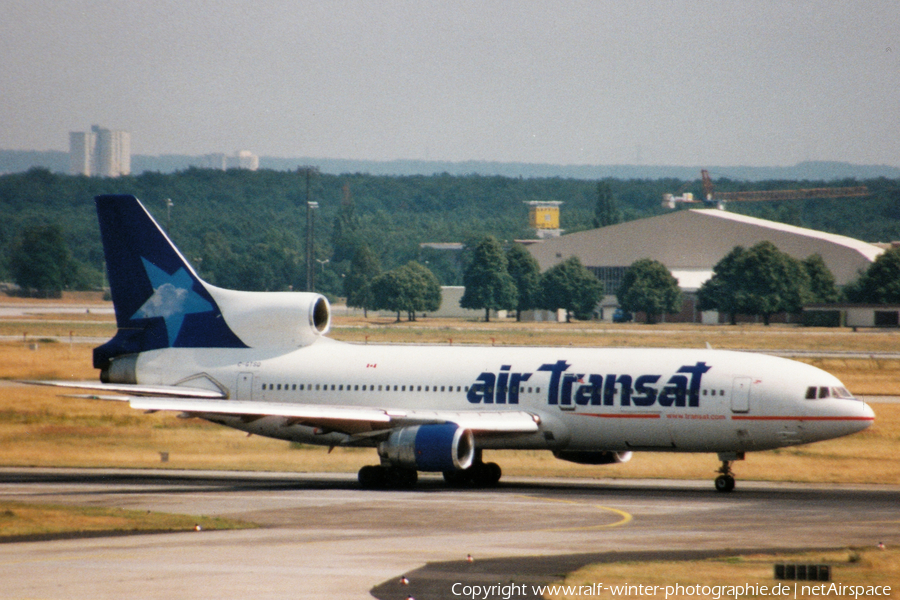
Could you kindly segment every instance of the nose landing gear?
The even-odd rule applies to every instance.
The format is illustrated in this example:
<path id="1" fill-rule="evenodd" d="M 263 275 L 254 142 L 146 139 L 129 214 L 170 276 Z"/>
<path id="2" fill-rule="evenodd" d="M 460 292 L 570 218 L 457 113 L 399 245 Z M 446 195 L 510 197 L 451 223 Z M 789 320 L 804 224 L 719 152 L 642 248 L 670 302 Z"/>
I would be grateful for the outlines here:
<path id="1" fill-rule="evenodd" d="M 721 474 L 715 480 L 715 489 L 719 492 L 731 492 L 735 487 L 735 478 L 731 469 L 733 462 L 737 460 L 744 460 L 744 452 L 737 453 L 719 453 L 718 457 L 722 464 L 717 472 Z"/>

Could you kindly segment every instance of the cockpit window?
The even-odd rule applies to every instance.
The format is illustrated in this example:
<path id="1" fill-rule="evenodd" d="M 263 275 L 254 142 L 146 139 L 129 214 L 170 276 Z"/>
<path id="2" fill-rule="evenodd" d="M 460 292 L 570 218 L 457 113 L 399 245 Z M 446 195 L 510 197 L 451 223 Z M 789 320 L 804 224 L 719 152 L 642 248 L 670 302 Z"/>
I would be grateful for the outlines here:
<path id="1" fill-rule="evenodd" d="M 811 386 L 807 388 L 806 395 L 806 399 L 809 400 L 822 399 L 832 397 L 842 399 L 853 399 L 854 397 L 845 387 L 839 387 Z"/>

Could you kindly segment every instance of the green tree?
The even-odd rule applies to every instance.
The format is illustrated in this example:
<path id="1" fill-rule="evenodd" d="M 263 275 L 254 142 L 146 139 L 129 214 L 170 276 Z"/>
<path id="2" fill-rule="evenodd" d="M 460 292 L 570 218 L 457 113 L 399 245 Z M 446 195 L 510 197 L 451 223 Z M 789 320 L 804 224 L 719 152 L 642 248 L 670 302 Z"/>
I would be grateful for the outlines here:
<path id="1" fill-rule="evenodd" d="M 771 315 L 780 312 L 798 313 L 809 292 L 809 277 L 801 262 L 780 251 L 772 242 L 763 241 L 747 250 L 736 248 L 715 266 L 713 278 L 704 284 L 700 291 L 700 309 L 705 310 L 712 308 L 728 313 L 762 316 L 765 324 L 769 324 Z"/>
<path id="2" fill-rule="evenodd" d="M 624 275 L 622 282 L 617 292 L 617 297 L 620 307 L 630 312 L 646 312 L 646 323 L 655 323 L 660 314 L 678 312 L 682 306 L 682 299 L 677 280 L 662 263 L 649 259 L 640 259 L 631 265 Z"/>
<path id="3" fill-rule="evenodd" d="M 807 301 L 817 303 L 835 303 L 839 301 L 840 297 L 840 293 L 837 289 L 834 276 L 828 268 L 820 254 L 814 254 L 803 260 L 802 263 L 808 277 L 809 285 Z"/>
<path id="4" fill-rule="evenodd" d="M 367 244 L 363 243 L 356 248 L 351 261 L 349 272 L 345 278 L 343 292 L 346 298 L 347 306 L 363 309 L 365 318 L 369 309 L 375 309 L 372 288 L 372 282 L 381 272 L 379 261 Z"/>
<path id="5" fill-rule="evenodd" d="M 373 297 L 373 305 L 378 309 L 390 310 L 397 313 L 397 321 L 401 321 L 401 314 L 406 311 L 409 321 L 416 321 L 416 311 L 435 311 L 440 307 L 441 297 L 440 286 L 435 276 L 425 267 L 415 262 L 410 262 L 403 266 L 381 274 L 372 281 L 371 285 Z"/>
<path id="6" fill-rule="evenodd" d="M 55 225 L 43 225 L 26 228 L 21 234 L 14 246 L 9 259 L 10 269 L 15 282 L 27 294 L 39 297 L 59 297 L 77 268 L 72 259 L 60 228 Z"/>
<path id="7" fill-rule="evenodd" d="M 807 274 L 800 262 L 789 255 L 780 251 L 772 242 L 764 241 L 750 248 L 743 256 L 743 283 L 739 297 L 739 311 L 745 314 L 762 316 L 765 324 L 769 324 L 771 315 L 779 312 L 798 313 L 801 309 L 809 286 Z"/>
<path id="8" fill-rule="evenodd" d="M 714 266 L 713 275 L 710 279 L 703 283 L 698 291 L 698 308 L 703 311 L 716 310 L 728 314 L 730 323 L 735 326 L 738 312 L 738 304 L 737 295 L 741 282 L 742 275 L 740 270 L 742 257 L 746 250 L 741 246 L 736 246 Z"/>
<path id="9" fill-rule="evenodd" d="M 355 207 L 350 190 L 349 183 L 345 183 L 343 187 L 343 197 L 339 211 L 334 219 L 331 238 L 333 251 L 331 257 L 331 261 L 336 263 L 352 259 L 358 247 L 364 243 L 360 234 L 361 222 L 355 211 Z"/>
<path id="10" fill-rule="evenodd" d="M 609 181 L 602 181 L 597 183 L 597 199 L 593 221 L 594 228 L 598 228 L 608 226 L 621 222 L 622 216 L 611 188 Z"/>
<path id="11" fill-rule="evenodd" d="M 845 287 L 845 294 L 851 302 L 878 304 L 895 304 L 900 303 L 900 248 L 891 248 L 880 255 L 876 259 L 858 279 Z"/>
<path id="12" fill-rule="evenodd" d="M 570 322 L 573 313 L 579 318 L 590 318 L 601 296 L 602 290 L 602 284 L 592 273 L 585 268 L 577 257 L 574 256 L 552 267 L 542 274 L 539 285 L 539 300 L 538 307 L 547 310 L 566 309 L 566 322 Z"/>
<path id="13" fill-rule="evenodd" d="M 512 277 L 507 270 L 508 262 L 501 245 L 493 236 L 486 236 L 479 241 L 472 250 L 471 259 L 463 275 L 465 290 L 459 305 L 464 308 L 485 310 L 485 320 L 490 321 L 490 310 L 510 309 L 516 305 L 516 288 Z"/>
<path id="14" fill-rule="evenodd" d="M 415 287 L 418 291 L 418 296 L 416 306 L 412 312 L 408 315 L 411 320 L 415 320 L 415 312 L 418 311 L 427 313 L 439 310 L 442 300 L 441 286 L 436 276 L 425 266 L 415 261 L 411 261 L 400 268 L 408 271 L 413 279 Z"/>
<path id="15" fill-rule="evenodd" d="M 514 282 L 517 292 L 515 308 L 517 321 L 521 321 L 521 311 L 530 310 L 537 307 L 540 281 L 540 268 L 537 259 L 520 244 L 512 244 L 506 254 L 508 264 L 507 269 Z"/>

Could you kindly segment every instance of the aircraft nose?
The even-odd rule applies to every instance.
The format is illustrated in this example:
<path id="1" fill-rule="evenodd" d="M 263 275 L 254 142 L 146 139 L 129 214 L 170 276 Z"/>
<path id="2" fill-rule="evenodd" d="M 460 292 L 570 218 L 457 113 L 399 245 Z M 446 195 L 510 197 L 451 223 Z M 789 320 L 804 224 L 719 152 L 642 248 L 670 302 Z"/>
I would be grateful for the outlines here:
<path id="1" fill-rule="evenodd" d="M 847 433 L 855 433 L 866 429 L 874 423 L 875 414 L 872 408 L 866 402 L 859 400 L 854 401 L 852 400 L 844 404 L 840 411 L 844 422 L 844 427 L 848 429 Z"/>
<path id="2" fill-rule="evenodd" d="M 873 409 L 866 402 L 862 402 L 863 408 L 863 417 L 866 423 L 866 427 L 871 426 L 874 422 L 875 414 Z"/>

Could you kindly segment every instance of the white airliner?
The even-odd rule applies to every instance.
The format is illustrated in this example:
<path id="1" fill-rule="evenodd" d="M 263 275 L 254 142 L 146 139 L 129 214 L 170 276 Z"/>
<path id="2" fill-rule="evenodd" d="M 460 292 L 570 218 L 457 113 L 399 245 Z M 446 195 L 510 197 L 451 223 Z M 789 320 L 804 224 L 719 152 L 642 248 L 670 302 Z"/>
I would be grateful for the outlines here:
<path id="1" fill-rule="evenodd" d="M 402 346 L 343 343 L 325 337 L 331 324 L 329 301 L 315 293 L 231 291 L 204 283 L 135 196 L 98 196 L 96 201 L 118 331 L 113 339 L 94 350 L 94 366 L 100 370 L 100 382 L 43 382 L 94 391 L 90 398 L 127 401 L 134 409 L 174 411 L 262 436 L 318 445 L 376 447 L 381 465 L 361 468 L 358 479 L 364 487 L 397 487 L 414 485 L 418 471 L 440 472 L 451 485 L 493 485 L 501 478 L 500 466 L 482 461 L 482 449 L 542 449 L 571 462 L 596 465 L 626 462 L 634 451 L 717 453 L 722 465 L 714 487 L 723 492 L 735 488 L 731 465 L 747 453 L 845 436 L 869 427 L 875 418 L 869 405 L 853 397 L 836 377 L 809 365 L 766 355 L 705 349 L 641 349 L 595 348 Z"/>

